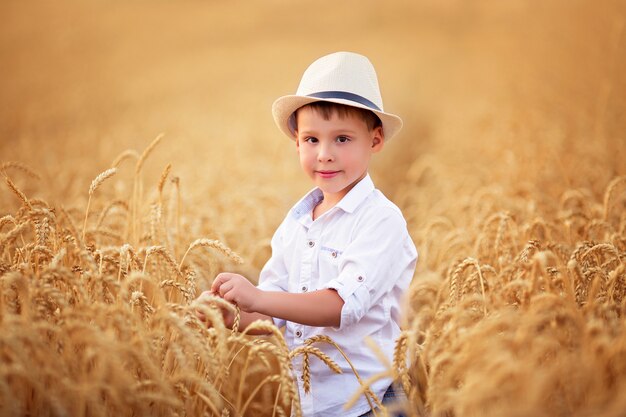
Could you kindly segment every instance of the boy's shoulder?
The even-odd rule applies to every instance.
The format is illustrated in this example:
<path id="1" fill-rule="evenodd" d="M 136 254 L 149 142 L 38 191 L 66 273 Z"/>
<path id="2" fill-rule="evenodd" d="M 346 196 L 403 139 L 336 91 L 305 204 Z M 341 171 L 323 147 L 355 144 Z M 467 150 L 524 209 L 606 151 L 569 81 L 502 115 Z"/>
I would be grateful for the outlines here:
<path id="1" fill-rule="evenodd" d="M 376 188 L 368 197 L 369 202 L 368 206 L 372 209 L 377 209 L 382 210 L 389 209 L 395 213 L 403 217 L 401 209 L 393 202 L 388 198 L 386 196 L 383 192 Z"/>
<path id="2" fill-rule="evenodd" d="M 354 230 L 360 230 L 364 231 L 384 225 L 383 230 L 387 227 L 390 234 L 399 230 L 406 230 L 407 224 L 406 220 L 400 208 L 393 202 L 378 188 L 372 187 L 362 199 L 356 201 L 354 205 L 348 204 L 344 206 L 338 205 L 345 215 L 337 216 L 334 219 L 337 225 L 341 224 L 346 225 Z"/>
<path id="3" fill-rule="evenodd" d="M 378 221 L 386 219 L 401 223 L 406 225 L 406 221 L 400 208 L 386 196 L 383 192 L 378 189 L 374 189 L 358 208 L 354 213 L 365 221 Z"/>

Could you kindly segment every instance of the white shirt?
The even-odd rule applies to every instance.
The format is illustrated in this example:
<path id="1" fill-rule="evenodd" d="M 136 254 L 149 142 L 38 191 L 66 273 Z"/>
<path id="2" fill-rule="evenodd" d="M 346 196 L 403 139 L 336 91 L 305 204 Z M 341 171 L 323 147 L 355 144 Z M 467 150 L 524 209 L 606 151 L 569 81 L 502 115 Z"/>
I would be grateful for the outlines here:
<path id="1" fill-rule="evenodd" d="M 321 190 L 315 188 L 302 198 L 290 211 L 275 233 L 271 242 L 272 256 L 261 271 L 258 288 L 269 291 L 284 291 L 295 293 L 325 289 L 335 289 L 344 301 L 339 328 L 307 326 L 274 318 L 276 326 L 286 326 L 285 337 L 290 350 L 303 345 L 306 339 L 319 334 L 325 334 L 334 340 L 344 351 L 357 370 L 363 381 L 387 369 L 364 343 L 364 338 L 369 336 L 392 362 L 395 341 L 400 334 L 399 321 L 401 299 L 412 278 L 417 258 L 417 251 L 409 235 L 401 210 L 377 190 L 368 174 L 348 192 L 339 203 L 313 221 L 312 210 L 323 198 Z M 359 388 L 359 384 L 348 363 L 334 347 L 325 343 L 314 344 L 336 362 L 344 372 L 337 375 L 315 356 L 309 355 L 311 374 L 311 391 L 306 395 L 302 385 L 302 356 L 295 357 L 293 363 L 300 394 L 302 408 L 304 416 L 357 416 L 369 410 L 370 406 L 363 395 L 350 410 L 344 410 L 343 406 Z M 381 399 L 392 380 L 383 378 L 372 385 L 373 392 Z"/>

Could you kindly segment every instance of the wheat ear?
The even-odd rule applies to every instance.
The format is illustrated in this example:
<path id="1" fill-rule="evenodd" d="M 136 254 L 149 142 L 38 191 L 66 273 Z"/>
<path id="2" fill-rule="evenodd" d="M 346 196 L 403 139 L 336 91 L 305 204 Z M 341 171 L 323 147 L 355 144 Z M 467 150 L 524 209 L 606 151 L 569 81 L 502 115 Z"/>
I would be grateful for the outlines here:
<path id="1" fill-rule="evenodd" d="M 191 250 L 195 248 L 200 246 L 213 248 L 218 250 L 230 259 L 239 264 L 243 264 L 243 259 L 237 254 L 218 240 L 213 240 L 204 238 L 200 238 L 191 243 L 189 247 L 185 253 L 179 265 L 179 269 L 181 269 L 184 263 L 186 257 Z"/>
<path id="2" fill-rule="evenodd" d="M 1 164 L 0 167 L 0 171 L 5 172 L 5 170 L 10 168 L 14 168 L 21 171 L 25 173 L 29 176 L 38 180 L 42 178 L 39 174 L 23 163 L 16 161 L 9 161 Z"/>
<path id="3" fill-rule="evenodd" d="M 310 345 L 317 342 L 327 343 L 335 347 L 337 350 L 344 358 L 350 367 L 357 380 L 361 386 L 370 407 L 372 409 L 376 407 L 381 408 L 382 404 L 380 400 L 371 390 L 370 385 L 365 385 L 357 370 L 349 358 L 341 348 L 329 337 L 325 335 L 316 335 L 304 341 L 305 345 Z"/>
<path id="4" fill-rule="evenodd" d="M 163 246 L 152 246 L 147 249 L 144 261 L 143 270 L 142 272 L 145 273 L 149 256 L 155 253 L 160 254 L 164 258 L 166 262 L 170 267 L 176 274 L 179 278 L 184 278 L 184 277 L 180 269 L 176 264 L 174 259 L 170 252 Z"/>
<path id="5" fill-rule="evenodd" d="M 159 197 L 159 201 L 162 206 L 162 194 L 165 183 L 170 172 L 172 167 L 172 163 L 168 163 L 161 175 L 158 185 Z"/>
<path id="6" fill-rule="evenodd" d="M 86 227 L 90 206 L 92 196 L 97 188 L 107 179 L 111 177 L 116 174 L 118 168 L 111 168 L 106 170 L 97 176 L 92 182 L 89 188 L 89 194 L 86 212 L 85 213 L 85 217 L 83 226 L 82 237 L 83 242 L 85 238 Z"/>
<path id="7" fill-rule="evenodd" d="M 614 203 L 616 196 L 625 191 L 626 185 L 626 176 L 622 176 L 613 179 L 608 186 L 604 195 L 604 220 L 607 221 L 610 214 L 610 211 Z"/>
<path id="8" fill-rule="evenodd" d="M 31 212 L 33 208 L 31 204 L 23 192 L 21 192 L 8 176 L 5 176 L 5 180 L 7 184 L 14 194 L 18 196 L 18 197 Z"/>

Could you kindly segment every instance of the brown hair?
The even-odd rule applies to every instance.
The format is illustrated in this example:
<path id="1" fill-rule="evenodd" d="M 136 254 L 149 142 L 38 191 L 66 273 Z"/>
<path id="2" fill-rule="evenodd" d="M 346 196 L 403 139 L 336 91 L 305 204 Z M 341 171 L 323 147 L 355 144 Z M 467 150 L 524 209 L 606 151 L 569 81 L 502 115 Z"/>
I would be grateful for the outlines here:
<path id="1" fill-rule="evenodd" d="M 304 107 L 310 107 L 323 117 L 325 120 L 329 120 L 333 114 L 337 114 L 340 118 L 344 118 L 348 116 L 356 116 L 365 122 L 369 131 L 370 131 L 383 125 L 379 117 L 371 111 L 355 107 L 332 102 L 321 101 L 317 101 L 305 105 L 296 110 L 294 114 L 294 123 L 297 130 L 297 112 Z"/>

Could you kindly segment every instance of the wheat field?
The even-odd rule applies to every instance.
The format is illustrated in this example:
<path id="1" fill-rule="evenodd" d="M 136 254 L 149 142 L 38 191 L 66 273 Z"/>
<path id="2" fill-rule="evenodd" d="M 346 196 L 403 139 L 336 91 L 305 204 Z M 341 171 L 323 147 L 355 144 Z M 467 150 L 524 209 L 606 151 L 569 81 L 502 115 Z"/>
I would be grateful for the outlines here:
<path id="1" fill-rule="evenodd" d="M 293 144 L 274 127 L 269 107 L 276 97 L 294 92 L 303 69 L 318 56 L 341 49 L 367 54 L 377 69 L 386 109 L 402 116 L 406 126 L 372 163 L 371 174 L 378 187 L 402 209 L 420 256 L 404 305 L 402 334 L 388 371 L 409 395 L 402 409 L 408 416 L 626 416 L 626 62 L 626 2 L 437 1 L 254 2 L 150 1 L 6 1 L 0 4 L 0 392 L 0 416 L 284 416 L 301 414 L 290 359 L 297 355 L 335 366 L 325 353 L 337 348 L 330 339 L 312 339 L 303 347 L 290 352 L 279 329 L 258 323 L 271 336 L 253 336 L 224 327 L 218 306 L 202 308 L 212 324 L 208 329 L 195 317 L 193 301 L 221 270 L 240 272 L 254 281 L 270 254 L 269 239 L 290 206 L 310 187 L 300 170 Z"/>

